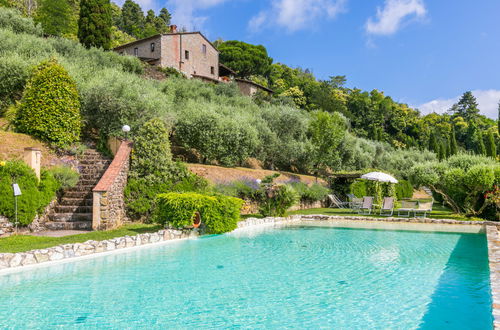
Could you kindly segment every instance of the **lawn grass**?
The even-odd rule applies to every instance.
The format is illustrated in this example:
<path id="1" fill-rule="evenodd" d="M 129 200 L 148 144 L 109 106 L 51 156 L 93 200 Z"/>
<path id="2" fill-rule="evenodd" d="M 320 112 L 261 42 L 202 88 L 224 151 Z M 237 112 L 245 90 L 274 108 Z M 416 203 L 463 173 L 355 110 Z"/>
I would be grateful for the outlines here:
<path id="1" fill-rule="evenodd" d="M 359 215 L 348 209 L 327 208 L 318 208 L 314 209 L 310 209 L 287 212 L 287 215 L 315 215 L 317 214 L 335 216 L 355 216 Z M 471 217 L 467 217 L 453 213 L 452 210 L 441 205 L 434 204 L 432 213 L 427 215 L 428 218 L 439 219 L 449 219 L 467 221 L 481 221 L 485 219 Z M 251 217 L 263 218 L 260 214 L 253 214 L 251 215 L 242 215 L 241 217 L 243 220 Z M 377 211 L 377 214 L 365 215 L 360 215 L 364 217 L 383 218 L 385 216 L 380 216 Z M 395 212 L 393 216 L 397 217 L 397 212 Z"/>
<path id="2" fill-rule="evenodd" d="M 23 252 L 36 249 L 42 249 L 52 247 L 63 244 L 80 243 L 90 240 L 94 240 L 98 241 L 110 239 L 118 237 L 128 236 L 132 236 L 143 233 L 155 232 L 163 228 L 159 225 L 143 224 L 130 224 L 114 230 L 104 231 L 95 231 L 87 233 L 60 237 L 44 237 L 25 235 L 15 235 L 5 238 L 0 238 L 0 253 L 12 253 Z"/>

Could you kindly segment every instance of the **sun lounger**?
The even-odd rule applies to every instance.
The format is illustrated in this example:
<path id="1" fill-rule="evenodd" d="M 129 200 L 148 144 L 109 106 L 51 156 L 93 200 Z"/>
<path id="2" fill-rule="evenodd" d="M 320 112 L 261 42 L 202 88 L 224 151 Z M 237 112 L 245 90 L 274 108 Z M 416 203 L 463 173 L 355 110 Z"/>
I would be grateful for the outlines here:
<path id="1" fill-rule="evenodd" d="M 373 210 L 373 205 L 374 197 L 363 197 L 363 201 L 361 206 L 359 209 L 359 214 L 363 214 L 368 215 L 366 214 L 371 214 L 372 208 Z"/>
<path id="2" fill-rule="evenodd" d="M 401 209 L 400 207 L 398 210 L 398 216 L 401 216 L 410 217 L 411 213 L 414 212 L 417 206 L 417 202 L 411 201 L 402 201 Z"/>
<path id="3" fill-rule="evenodd" d="M 332 208 L 336 207 L 339 208 L 347 208 L 349 207 L 349 203 L 341 200 L 334 194 L 330 194 L 329 196 L 328 194 L 328 198 L 330 202 L 330 203 L 329 207 Z"/>
<path id="4" fill-rule="evenodd" d="M 359 198 L 353 197 L 351 200 L 350 198 L 349 207 L 353 212 L 358 212 L 361 207 L 363 204 L 363 198 Z"/>
<path id="5" fill-rule="evenodd" d="M 427 214 L 428 213 L 432 212 L 433 202 L 431 201 L 429 202 L 419 202 L 418 204 L 418 208 L 414 209 L 414 216 L 417 217 L 419 216 L 416 214 L 424 214 L 421 217 L 425 218 Z"/>
<path id="6" fill-rule="evenodd" d="M 380 210 L 380 215 L 387 216 L 392 216 L 394 211 L 394 198 L 390 197 L 384 197 L 381 209 Z"/>

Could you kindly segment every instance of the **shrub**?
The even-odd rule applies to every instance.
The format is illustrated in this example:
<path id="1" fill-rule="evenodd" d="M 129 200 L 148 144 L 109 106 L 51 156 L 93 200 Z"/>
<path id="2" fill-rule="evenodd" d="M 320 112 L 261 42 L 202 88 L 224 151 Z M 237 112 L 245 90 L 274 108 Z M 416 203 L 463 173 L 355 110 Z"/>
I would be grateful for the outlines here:
<path id="1" fill-rule="evenodd" d="M 353 182 L 350 187 L 350 193 L 355 195 L 357 198 L 361 198 L 365 196 L 367 196 L 368 192 L 367 191 L 367 185 L 365 180 L 357 180 Z"/>
<path id="2" fill-rule="evenodd" d="M 310 204 L 316 202 L 324 200 L 328 194 L 330 190 L 322 185 L 317 183 L 314 183 L 310 186 L 306 184 L 301 182 L 299 182 L 290 184 L 295 190 L 298 194 L 301 202 L 306 204 Z"/>
<path id="3" fill-rule="evenodd" d="M 29 75 L 29 65 L 23 60 L 16 56 L 1 56 L 0 59 L 0 114 L 5 110 L 9 103 L 10 103 L 21 98 L 23 90 Z"/>
<path id="4" fill-rule="evenodd" d="M 27 18 L 22 16 L 20 12 L 15 9 L 2 8 L 0 11 L 0 29 L 8 29 L 13 31 L 16 33 L 25 33 L 40 36 L 43 34 L 42 28 L 39 24 L 35 24 L 32 19 Z"/>
<path id="5" fill-rule="evenodd" d="M 157 208 L 155 212 L 154 221 L 163 225 L 168 224 L 175 228 L 181 228 L 191 226 L 196 212 L 201 215 L 202 223 L 206 228 L 207 233 L 218 234 L 235 230 L 240 217 L 240 210 L 243 204 L 241 199 L 219 195 L 211 196 L 194 193 L 168 193 L 158 195 Z"/>
<path id="6" fill-rule="evenodd" d="M 6 216 L 11 222 L 15 222 L 15 211 L 12 184 L 17 183 L 21 189 L 22 195 L 18 197 L 18 220 L 21 225 L 29 225 L 33 220 L 37 213 L 40 212 L 51 202 L 60 186 L 58 182 L 50 172 L 42 170 L 40 183 L 33 170 L 24 163 L 17 161 L 12 162 L 6 162 L 4 166 L 0 166 L 0 215 Z"/>
<path id="7" fill-rule="evenodd" d="M 399 180 L 399 181 L 395 186 L 397 199 L 399 199 L 412 198 L 413 194 L 413 187 L 411 183 L 409 181 L 405 180 Z"/>
<path id="8" fill-rule="evenodd" d="M 75 186 L 78 182 L 80 177 L 79 173 L 74 170 L 70 167 L 66 166 L 56 166 L 49 169 L 48 171 L 59 183 L 61 189 L 67 189 Z"/>
<path id="9" fill-rule="evenodd" d="M 251 180 L 240 180 L 227 184 L 220 184 L 216 185 L 214 189 L 219 193 L 230 196 L 240 198 L 245 200 L 254 201 L 256 200 L 256 197 L 258 186 L 254 180 L 250 179 Z"/>
<path id="10" fill-rule="evenodd" d="M 19 131 L 32 135 L 60 146 L 66 145 L 79 140 L 81 126 L 80 109 L 80 104 L 75 82 L 71 79 L 63 67 L 54 60 L 50 60 L 40 64 L 35 70 L 25 89 L 17 115 L 16 126 Z"/>
<path id="11" fill-rule="evenodd" d="M 128 181 L 124 193 L 124 198 L 128 216 L 132 219 L 150 220 L 151 213 L 155 208 L 156 196 L 161 193 L 174 192 L 195 192 L 206 193 L 210 192 L 210 187 L 208 181 L 203 178 L 189 172 L 187 168 L 182 163 L 174 163 L 167 174 L 162 177 L 157 177 L 153 175 L 136 178 L 132 175 Z"/>
<path id="12" fill-rule="evenodd" d="M 134 147 L 131 159 L 131 177 L 144 177 L 152 175 L 158 178 L 164 178 L 169 176 L 173 164 L 171 150 L 170 151 L 169 133 L 168 129 L 163 121 L 159 119 L 151 119 L 140 127 L 134 139 Z"/>
<path id="13" fill-rule="evenodd" d="M 289 185 L 263 185 L 260 191 L 259 202 L 259 213 L 265 217 L 270 216 L 284 216 L 287 210 L 297 202 L 299 197 L 296 191 Z"/>
<path id="14" fill-rule="evenodd" d="M 132 134 L 149 120 L 160 117 L 165 121 L 170 121 L 171 105 L 164 98 L 163 94 L 155 88 L 155 82 L 150 81 L 146 81 L 137 76 L 133 76 L 117 70 L 106 69 L 101 71 L 94 77 L 81 77 L 87 81 L 83 86 L 82 91 L 82 112 L 87 122 L 88 128 L 93 128 L 98 129 L 102 137 L 115 136 L 122 136 L 121 127 L 126 124 L 132 128 Z"/>

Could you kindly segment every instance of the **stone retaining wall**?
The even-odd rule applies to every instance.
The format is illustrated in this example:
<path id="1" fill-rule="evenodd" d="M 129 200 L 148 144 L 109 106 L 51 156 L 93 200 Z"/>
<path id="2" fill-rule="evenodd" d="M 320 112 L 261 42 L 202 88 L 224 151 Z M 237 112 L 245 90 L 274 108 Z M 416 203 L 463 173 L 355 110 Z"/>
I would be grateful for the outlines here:
<path id="1" fill-rule="evenodd" d="M 92 228 L 95 230 L 106 230 L 118 227 L 126 221 L 126 217 L 124 201 L 124 191 L 127 181 L 130 159 L 130 153 L 132 149 L 132 143 L 123 140 L 112 162 L 96 186 L 93 190 Z"/>
<path id="2" fill-rule="evenodd" d="M 184 230 L 167 229 L 152 233 L 148 233 L 122 237 L 101 241 L 94 241 L 90 240 L 83 243 L 65 244 L 50 248 L 35 250 L 19 253 L 0 253 L 0 270 L 10 268 L 32 265 L 52 261 L 56 261 L 89 255 L 93 254 L 146 245 L 159 242 L 180 239 L 193 238 L 199 235 L 198 230 Z"/>

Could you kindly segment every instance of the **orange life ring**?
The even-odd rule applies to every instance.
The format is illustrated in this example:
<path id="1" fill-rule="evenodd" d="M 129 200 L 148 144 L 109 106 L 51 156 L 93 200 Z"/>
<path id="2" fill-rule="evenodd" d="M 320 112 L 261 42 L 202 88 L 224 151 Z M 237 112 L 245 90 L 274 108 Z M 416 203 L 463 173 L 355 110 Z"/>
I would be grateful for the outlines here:
<path id="1" fill-rule="evenodd" d="M 195 212 L 193 222 L 193 227 L 195 228 L 199 228 L 201 224 L 201 216 L 199 212 Z"/>

